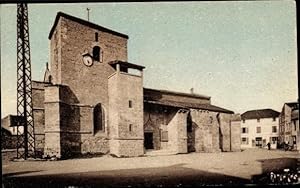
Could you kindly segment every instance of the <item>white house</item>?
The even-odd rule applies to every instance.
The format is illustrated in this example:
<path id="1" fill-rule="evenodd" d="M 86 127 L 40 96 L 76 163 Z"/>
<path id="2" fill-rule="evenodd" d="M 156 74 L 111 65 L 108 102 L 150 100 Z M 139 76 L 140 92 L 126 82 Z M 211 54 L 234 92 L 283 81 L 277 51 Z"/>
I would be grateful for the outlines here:
<path id="1" fill-rule="evenodd" d="M 268 143 L 270 143 L 272 149 L 276 149 L 277 148 L 277 144 L 279 132 L 278 125 L 279 127 L 279 117 L 280 113 L 274 110 L 270 109 L 257 109 L 259 110 L 254 110 L 248 111 L 242 114 L 241 117 L 241 148 L 249 148 L 262 147 L 266 147 Z"/>

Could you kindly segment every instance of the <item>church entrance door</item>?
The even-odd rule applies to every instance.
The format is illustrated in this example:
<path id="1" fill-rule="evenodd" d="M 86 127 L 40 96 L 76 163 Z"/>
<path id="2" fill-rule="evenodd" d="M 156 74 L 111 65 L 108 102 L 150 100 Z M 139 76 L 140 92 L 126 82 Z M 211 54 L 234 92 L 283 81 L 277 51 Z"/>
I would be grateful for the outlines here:
<path id="1" fill-rule="evenodd" d="M 148 132 L 144 133 L 144 145 L 146 149 L 154 149 L 153 144 L 153 133 L 151 132 Z"/>

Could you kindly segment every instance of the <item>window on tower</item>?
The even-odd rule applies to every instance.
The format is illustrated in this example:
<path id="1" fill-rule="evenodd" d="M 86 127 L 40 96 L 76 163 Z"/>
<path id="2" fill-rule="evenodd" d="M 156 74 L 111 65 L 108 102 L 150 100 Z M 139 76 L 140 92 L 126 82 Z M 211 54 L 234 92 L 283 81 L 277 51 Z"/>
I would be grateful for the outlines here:
<path id="1" fill-rule="evenodd" d="M 96 31 L 95 36 L 95 41 L 98 42 L 98 33 Z"/>

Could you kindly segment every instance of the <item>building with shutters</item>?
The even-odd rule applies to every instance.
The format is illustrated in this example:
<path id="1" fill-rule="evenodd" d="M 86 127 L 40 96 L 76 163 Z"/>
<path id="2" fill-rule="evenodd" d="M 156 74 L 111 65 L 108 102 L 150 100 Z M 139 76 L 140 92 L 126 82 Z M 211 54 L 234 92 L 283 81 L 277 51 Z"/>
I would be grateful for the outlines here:
<path id="1" fill-rule="evenodd" d="M 299 150 L 300 140 L 300 136 L 299 117 L 299 103 L 297 102 L 289 102 L 291 103 L 286 103 L 283 105 L 279 120 L 279 142 L 282 143 L 287 143 L 295 149 Z"/>
<path id="2" fill-rule="evenodd" d="M 241 115 L 241 148 L 257 148 L 266 147 L 268 141 L 271 145 L 272 150 L 277 148 L 277 146 L 279 132 L 278 128 L 279 116 L 280 113 L 274 110 L 270 109 L 260 109 L 256 110 L 251 110 L 246 112 Z"/>

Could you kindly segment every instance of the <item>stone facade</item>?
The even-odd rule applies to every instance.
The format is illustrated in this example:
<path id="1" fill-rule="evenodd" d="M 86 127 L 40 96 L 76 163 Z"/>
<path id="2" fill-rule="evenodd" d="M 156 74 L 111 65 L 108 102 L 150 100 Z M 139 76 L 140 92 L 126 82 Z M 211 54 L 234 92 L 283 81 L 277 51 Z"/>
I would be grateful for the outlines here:
<path id="1" fill-rule="evenodd" d="M 286 103 L 284 104 L 281 112 L 279 118 L 279 142 L 282 146 L 284 144 L 282 143 L 287 143 L 295 149 L 299 151 L 300 139 L 299 115 L 299 103 L 297 102 L 292 102 L 290 103 Z"/>
<path id="2" fill-rule="evenodd" d="M 142 76 L 132 75 L 124 72 L 120 72 L 119 67 L 116 72 L 108 78 L 109 109 L 109 117 L 110 149 L 111 147 L 110 153 L 119 156 L 140 156 L 144 154 L 143 137 L 143 89 Z"/>
<path id="3" fill-rule="evenodd" d="M 144 155 L 146 149 L 163 150 L 169 150 L 175 153 L 232 151 L 239 151 L 240 132 L 239 121 L 235 121 L 239 116 L 228 110 L 211 105 L 210 97 L 201 95 L 143 88 L 143 71 L 144 67 L 127 62 L 127 42 L 128 36 L 63 13 L 58 14 L 49 35 L 50 43 L 50 71 L 47 65 L 43 82 L 33 82 L 33 104 L 37 143 L 37 148 L 43 152 L 45 157 L 55 156 L 59 158 L 71 157 L 75 153 L 95 153 L 112 154 L 119 157 L 131 157 Z M 131 73 L 132 69 L 138 70 L 139 74 Z"/>

